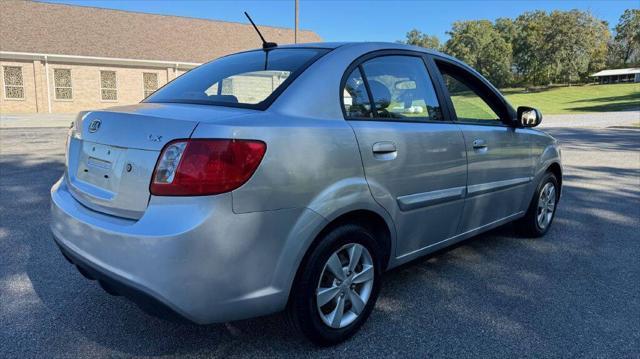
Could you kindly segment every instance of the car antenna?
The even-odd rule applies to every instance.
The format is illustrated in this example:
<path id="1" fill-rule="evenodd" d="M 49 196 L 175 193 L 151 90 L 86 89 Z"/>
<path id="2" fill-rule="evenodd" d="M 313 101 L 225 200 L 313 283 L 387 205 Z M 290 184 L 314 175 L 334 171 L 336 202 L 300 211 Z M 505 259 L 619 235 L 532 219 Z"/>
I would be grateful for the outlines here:
<path id="1" fill-rule="evenodd" d="M 278 43 L 271 42 L 267 42 L 247 12 L 245 11 L 244 13 L 245 15 L 251 23 L 258 34 L 262 41 L 262 48 L 265 50 L 279 46 L 276 44 Z"/>

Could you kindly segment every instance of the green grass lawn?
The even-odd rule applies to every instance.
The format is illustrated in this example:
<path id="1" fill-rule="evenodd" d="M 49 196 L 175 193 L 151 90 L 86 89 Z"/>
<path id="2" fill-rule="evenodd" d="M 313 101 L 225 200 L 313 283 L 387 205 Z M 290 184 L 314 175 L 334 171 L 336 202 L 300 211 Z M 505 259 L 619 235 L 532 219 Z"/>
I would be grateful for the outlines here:
<path id="1" fill-rule="evenodd" d="M 544 114 L 561 114 L 634 110 L 640 110 L 640 83 L 631 83 L 629 84 L 591 85 L 564 87 L 555 87 L 537 92 L 526 93 L 521 89 L 505 89 L 501 90 L 508 100 L 514 107 L 521 106 L 529 106 L 537 108 Z"/>

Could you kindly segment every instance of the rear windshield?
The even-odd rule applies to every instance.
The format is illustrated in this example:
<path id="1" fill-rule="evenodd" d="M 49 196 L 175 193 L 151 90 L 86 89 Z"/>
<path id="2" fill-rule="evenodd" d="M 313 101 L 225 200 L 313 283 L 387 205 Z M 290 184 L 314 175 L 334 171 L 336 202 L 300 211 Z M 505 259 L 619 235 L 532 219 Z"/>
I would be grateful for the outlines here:
<path id="1" fill-rule="evenodd" d="M 262 109 L 269 105 L 286 86 L 301 72 L 315 60 L 328 51 L 321 49 L 299 49 L 272 49 L 267 51 L 259 50 L 235 54 L 218 59 L 189 71 L 165 86 L 147 98 L 143 102 L 160 103 L 184 103 L 205 104 Z"/>

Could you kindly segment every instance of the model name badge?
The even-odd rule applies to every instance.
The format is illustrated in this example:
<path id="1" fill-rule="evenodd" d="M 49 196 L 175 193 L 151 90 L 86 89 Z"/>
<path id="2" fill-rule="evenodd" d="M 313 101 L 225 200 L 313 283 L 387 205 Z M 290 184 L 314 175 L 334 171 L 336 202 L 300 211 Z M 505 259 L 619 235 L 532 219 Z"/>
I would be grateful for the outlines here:
<path id="1" fill-rule="evenodd" d="M 148 139 L 152 142 L 159 142 L 161 141 L 163 136 L 159 135 L 157 135 L 149 134 Z"/>

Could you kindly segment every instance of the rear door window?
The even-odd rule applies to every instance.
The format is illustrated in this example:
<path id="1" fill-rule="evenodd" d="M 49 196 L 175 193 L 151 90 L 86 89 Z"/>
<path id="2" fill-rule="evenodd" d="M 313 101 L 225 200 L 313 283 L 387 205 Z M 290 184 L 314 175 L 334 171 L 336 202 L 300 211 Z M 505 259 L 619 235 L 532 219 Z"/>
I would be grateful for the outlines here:
<path id="1" fill-rule="evenodd" d="M 382 119 L 411 121 L 442 120 L 442 115 L 433 85 L 426 69 L 424 62 L 421 57 L 398 55 L 384 55 L 364 62 L 360 67 L 361 75 L 365 76 L 363 83 L 358 85 L 360 90 L 368 89 L 370 97 L 375 105 L 373 117 Z M 350 93 L 348 80 L 344 89 Z M 350 112 L 346 110 L 347 103 L 345 103 L 345 112 L 349 118 Z M 369 102 L 368 98 L 361 96 L 365 102 Z"/>

